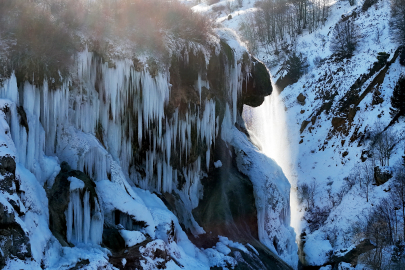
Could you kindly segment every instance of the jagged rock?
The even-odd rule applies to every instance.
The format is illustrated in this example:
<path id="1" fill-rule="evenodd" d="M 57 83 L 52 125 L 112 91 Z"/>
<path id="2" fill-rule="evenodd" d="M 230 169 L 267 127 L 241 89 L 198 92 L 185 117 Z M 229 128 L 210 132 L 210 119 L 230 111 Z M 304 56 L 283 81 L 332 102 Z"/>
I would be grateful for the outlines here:
<path id="1" fill-rule="evenodd" d="M 4 174 L 5 172 L 9 172 L 14 174 L 16 169 L 16 164 L 14 158 L 9 155 L 5 155 L 5 156 L 0 157 L 0 174 Z"/>
<path id="2" fill-rule="evenodd" d="M 2 190 L 11 194 L 19 190 L 19 181 L 16 180 L 15 175 L 16 164 L 14 158 L 8 155 L 0 157 L 0 174 L 2 175 L 3 179 L 0 180 L 0 190 Z"/>
<path id="3" fill-rule="evenodd" d="M 0 268 L 3 268 L 8 258 L 16 257 L 22 260 L 31 257 L 31 247 L 29 237 L 16 220 L 16 215 L 21 214 L 20 211 L 19 205 L 16 201 L 9 199 L 9 205 L 0 203 Z M 19 189 L 19 182 L 15 176 L 16 163 L 13 157 L 7 155 L 0 158 L 0 173 L 2 178 L 0 181 L 0 190 L 5 193 L 11 195 L 15 194 Z"/>
<path id="4" fill-rule="evenodd" d="M 288 265 L 283 262 L 263 244 L 259 240 L 256 208 L 252 182 L 249 178 L 238 170 L 235 152 L 229 157 L 229 151 L 234 152 L 234 149 L 221 140 L 218 140 L 215 146 L 214 159 L 223 161 L 222 166 L 211 170 L 207 177 L 203 179 L 204 195 L 197 208 L 193 210 L 194 217 L 207 233 L 200 235 L 197 238 L 189 237 L 199 247 L 211 247 L 215 245 L 219 235 L 228 237 L 230 240 L 242 243 L 249 243 L 255 248 L 258 253 L 252 252 L 248 254 L 235 248 L 228 256 L 233 256 L 238 263 L 234 269 L 291 269 Z"/>
<path id="5" fill-rule="evenodd" d="M 69 269 L 69 270 L 73 270 L 86 269 L 85 266 L 89 265 L 90 264 L 90 260 L 88 259 L 81 259 L 81 260 L 77 262 L 75 266 Z"/>
<path id="6" fill-rule="evenodd" d="M 234 158 L 229 157 L 226 145 L 221 139 L 216 145 L 215 156 L 215 160 L 223 160 L 222 167 L 216 169 L 209 173 L 208 177 L 203 179 L 204 193 L 205 195 L 197 208 L 192 211 L 198 222 L 207 232 L 211 232 L 215 235 L 221 235 L 229 237 L 236 241 L 246 239 L 253 237 L 258 238 L 257 215 L 255 204 L 255 199 L 253 195 L 253 186 L 249 179 L 237 170 Z"/>
<path id="7" fill-rule="evenodd" d="M 142 63 L 139 59 L 135 58 L 133 59 L 133 63 L 135 70 L 139 72 L 143 70 L 144 68 L 144 63 Z"/>
<path id="8" fill-rule="evenodd" d="M 23 106 L 18 106 L 17 109 L 18 115 L 19 113 L 20 121 L 20 125 L 24 127 L 25 127 L 27 134 L 29 133 L 29 129 L 27 117 L 24 109 Z"/>
<path id="9" fill-rule="evenodd" d="M 261 62 L 253 57 L 252 58 L 251 76 L 247 82 L 243 82 L 242 95 L 242 100 L 243 104 L 250 105 L 248 106 L 255 107 L 260 106 L 263 102 L 265 97 L 272 93 L 272 87 L 269 72 L 265 65 Z"/>
<path id="10" fill-rule="evenodd" d="M 29 238 L 19 224 L 15 220 L 13 213 L 8 213 L 8 212 L 1 203 L 0 206 L 0 250 L 3 252 L 0 252 L 0 268 L 3 268 L 8 258 L 16 257 L 22 260 L 31 257 L 31 246 L 29 240 Z"/>
<path id="11" fill-rule="evenodd" d="M 108 248 L 114 252 L 118 252 L 123 250 L 124 248 L 125 250 L 125 241 L 119 232 L 119 230 L 113 227 L 110 227 L 104 226 L 102 238 L 102 243 Z"/>
<path id="12" fill-rule="evenodd" d="M 316 121 L 317 117 L 318 116 L 314 116 L 311 118 L 311 122 L 313 126 L 314 125 Z"/>

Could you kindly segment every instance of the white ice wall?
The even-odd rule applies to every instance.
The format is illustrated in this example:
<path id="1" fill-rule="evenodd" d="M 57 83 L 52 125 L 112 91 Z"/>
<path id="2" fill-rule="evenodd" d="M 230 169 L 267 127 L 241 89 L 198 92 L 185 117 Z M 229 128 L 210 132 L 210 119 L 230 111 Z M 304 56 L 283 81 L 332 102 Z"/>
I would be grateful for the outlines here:
<path id="1" fill-rule="evenodd" d="M 0 98 L 8 98 L 16 104 L 24 107 L 31 128 L 29 132 L 19 124 L 16 107 L 11 108 L 11 125 L 13 140 L 17 143 L 20 161 L 42 181 L 46 181 L 50 176 L 39 163 L 45 155 L 58 157 L 69 162 L 73 169 L 86 171 L 92 179 L 99 180 L 108 179 L 111 172 L 112 161 L 116 161 L 131 180 L 143 188 L 164 192 L 171 192 L 176 182 L 178 171 L 172 168 L 170 161 L 175 150 L 180 158 L 181 170 L 187 181 L 185 193 L 189 193 L 191 185 L 198 181 L 201 168 L 209 169 L 210 149 L 214 142 L 218 131 L 218 121 L 213 100 L 202 100 L 201 106 L 189 104 L 189 112 L 182 116 L 177 109 L 171 118 L 166 117 L 163 110 L 170 96 L 169 74 L 163 70 L 153 77 L 147 70 L 136 72 L 131 61 L 126 60 L 116 61 L 116 68 L 109 68 L 107 63 L 103 63 L 90 52 L 84 51 L 77 56 L 77 73 L 57 89 L 49 89 L 47 80 L 39 87 L 26 83 L 18 88 L 15 76 L 11 76 L 0 89 Z M 236 113 L 236 98 L 240 87 L 240 65 L 229 69 L 229 96 Z M 202 142 L 208 150 L 206 154 L 206 165 L 199 162 L 189 162 L 192 144 Z M 135 160 L 144 140 L 149 141 L 144 164 L 146 176 L 142 177 L 133 170 L 132 166 L 141 160 Z M 96 141 L 90 143 L 73 139 L 79 132 L 91 135 L 97 134 L 106 151 L 100 150 Z M 203 81 L 200 76 L 196 83 L 197 91 L 201 92 L 201 87 L 210 85 L 207 81 Z M 191 200 L 197 194 L 188 194 Z M 191 113 L 192 109 L 199 113 Z M 192 129 L 197 130 L 192 135 Z M 76 152 L 76 156 L 71 153 Z"/>

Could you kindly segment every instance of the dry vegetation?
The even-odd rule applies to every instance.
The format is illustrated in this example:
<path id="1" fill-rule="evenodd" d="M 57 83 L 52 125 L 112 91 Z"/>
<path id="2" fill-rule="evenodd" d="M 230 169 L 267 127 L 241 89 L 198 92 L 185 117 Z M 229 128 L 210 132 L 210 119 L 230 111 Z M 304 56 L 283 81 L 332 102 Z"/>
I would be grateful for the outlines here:
<path id="1" fill-rule="evenodd" d="M 7 77 L 14 71 L 20 81 L 27 79 L 40 85 L 45 77 L 59 80 L 61 76 L 68 74 L 73 58 L 74 52 L 83 48 L 84 43 L 93 43 L 92 48 L 102 55 L 102 46 L 96 44 L 125 44 L 138 51 L 143 50 L 155 54 L 167 54 L 167 40 L 182 40 L 205 43 L 212 27 L 210 20 L 192 12 L 188 7 L 182 5 L 176 1 L 154 0 L 120 0 L 116 1 L 108 0 L 89 1 L 85 0 L 0 0 L 0 63 L 2 67 L 0 75 Z"/>

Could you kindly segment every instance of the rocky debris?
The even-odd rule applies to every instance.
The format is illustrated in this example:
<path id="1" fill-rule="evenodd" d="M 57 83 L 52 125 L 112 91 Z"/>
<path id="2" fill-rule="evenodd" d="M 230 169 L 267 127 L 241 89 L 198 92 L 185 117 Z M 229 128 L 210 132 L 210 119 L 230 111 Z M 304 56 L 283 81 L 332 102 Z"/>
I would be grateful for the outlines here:
<path id="1" fill-rule="evenodd" d="M 372 105 L 376 105 L 381 104 L 385 101 L 384 100 L 381 96 L 381 92 L 377 89 L 376 89 L 373 94 Z"/>
<path id="2" fill-rule="evenodd" d="M 75 266 L 71 268 L 69 268 L 69 270 L 73 270 L 86 269 L 85 266 L 89 265 L 90 264 L 90 260 L 88 259 L 81 259 L 81 260 L 77 262 Z"/>
<path id="3" fill-rule="evenodd" d="M 373 104 L 378 104 L 383 101 L 379 94 L 379 87 L 383 82 L 387 74 L 389 67 L 395 62 L 398 57 L 401 49 L 399 47 L 391 60 L 387 62 L 389 55 L 387 54 L 382 54 L 377 56 L 378 61 L 374 63 L 374 64 L 367 74 L 362 74 L 351 87 L 349 91 L 339 100 L 337 108 L 338 108 L 337 114 L 341 117 L 334 117 L 332 121 L 333 128 L 330 133 L 334 134 L 336 132 L 348 135 L 351 126 L 355 116 L 359 108 L 358 106 L 369 93 L 373 93 Z M 377 72 L 377 74 L 365 90 L 361 92 L 362 87 L 367 81 L 373 77 Z M 340 119 L 345 119 L 348 120 L 344 122 Z"/>
<path id="4" fill-rule="evenodd" d="M 297 102 L 301 105 L 305 105 L 305 102 L 306 98 L 301 92 L 297 97 Z"/>
<path id="5" fill-rule="evenodd" d="M 1 157 L 0 158 L 0 174 L 3 175 L 7 172 L 14 174 L 15 174 L 16 166 L 16 164 L 14 158 L 8 155 L 6 155 Z"/>
<path id="6" fill-rule="evenodd" d="M 311 121 L 304 120 L 301 125 L 300 129 L 300 133 L 304 133 L 303 132 L 307 126 L 310 122 Z"/>
<path id="7" fill-rule="evenodd" d="M 346 118 L 338 117 L 334 117 L 333 119 L 332 117 L 332 122 L 331 122 L 334 129 L 338 131 L 341 131 L 344 127 L 346 122 Z"/>

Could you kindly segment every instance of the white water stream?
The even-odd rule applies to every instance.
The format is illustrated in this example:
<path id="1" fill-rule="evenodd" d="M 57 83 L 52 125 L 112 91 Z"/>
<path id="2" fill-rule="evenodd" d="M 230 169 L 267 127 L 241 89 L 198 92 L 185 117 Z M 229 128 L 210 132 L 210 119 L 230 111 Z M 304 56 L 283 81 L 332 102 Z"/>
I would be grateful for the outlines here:
<path id="1" fill-rule="evenodd" d="M 264 102 L 261 106 L 254 108 L 244 105 L 243 116 L 249 130 L 257 139 L 263 153 L 274 160 L 282 169 L 286 177 L 289 181 L 291 185 L 290 199 L 291 219 L 291 225 L 294 229 L 296 233 L 296 239 L 299 240 L 300 224 L 301 215 L 298 211 L 297 184 L 296 162 L 298 147 L 298 134 L 288 124 L 289 119 L 286 114 L 286 108 L 283 101 L 280 96 L 280 92 L 274 84 L 272 95 L 266 97 Z"/>

